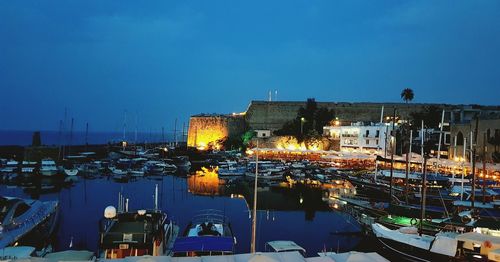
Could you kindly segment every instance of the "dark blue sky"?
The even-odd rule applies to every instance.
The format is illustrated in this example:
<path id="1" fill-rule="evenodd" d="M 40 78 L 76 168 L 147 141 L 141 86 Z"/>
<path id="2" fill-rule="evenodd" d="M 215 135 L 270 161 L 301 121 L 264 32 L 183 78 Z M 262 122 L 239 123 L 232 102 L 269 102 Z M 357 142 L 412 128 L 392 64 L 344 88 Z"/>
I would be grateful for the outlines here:
<path id="1" fill-rule="evenodd" d="M 180 124 L 196 113 L 226 113 L 244 111 L 250 101 L 267 99 L 268 90 L 278 90 L 278 100 L 303 100 L 313 96 L 319 101 L 400 101 L 399 92 L 407 86 L 415 90 L 415 102 L 500 104 L 500 1 L 233 1 L 61 1 L 0 1 L 0 118 L 0 129 L 57 129 L 67 107 L 69 116 L 75 117 L 76 129 L 84 130 L 84 122 L 89 122 L 93 130 L 120 131 L 126 109 L 130 126 L 135 124 L 135 114 L 142 130 L 158 130 L 163 126 L 171 130 L 176 116 Z"/>

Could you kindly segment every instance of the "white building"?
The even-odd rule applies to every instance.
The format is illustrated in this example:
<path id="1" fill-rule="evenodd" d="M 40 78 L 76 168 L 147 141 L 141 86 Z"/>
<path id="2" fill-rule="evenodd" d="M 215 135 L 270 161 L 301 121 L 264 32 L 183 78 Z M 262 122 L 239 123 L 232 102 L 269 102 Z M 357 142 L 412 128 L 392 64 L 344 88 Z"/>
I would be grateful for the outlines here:
<path id="1" fill-rule="evenodd" d="M 366 151 L 374 153 L 377 150 L 385 151 L 386 147 L 390 143 L 389 139 L 392 128 L 392 124 L 389 123 L 377 124 L 372 123 L 368 125 L 359 122 L 357 123 L 353 123 L 349 126 L 325 126 L 323 129 L 323 135 L 331 138 L 335 140 L 340 140 L 340 151 Z"/>
<path id="2" fill-rule="evenodd" d="M 271 131 L 269 130 L 255 130 L 256 134 L 257 137 L 260 138 L 266 138 L 271 136 Z"/>

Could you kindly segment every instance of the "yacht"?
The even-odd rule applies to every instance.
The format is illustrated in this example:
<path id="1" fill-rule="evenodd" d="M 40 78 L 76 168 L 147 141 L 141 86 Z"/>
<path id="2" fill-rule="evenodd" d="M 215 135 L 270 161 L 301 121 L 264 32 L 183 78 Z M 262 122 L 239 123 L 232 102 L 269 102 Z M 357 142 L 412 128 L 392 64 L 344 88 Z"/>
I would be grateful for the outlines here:
<path id="1" fill-rule="evenodd" d="M 58 171 L 57 167 L 55 163 L 52 159 L 48 158 L 41 160 L 40 174 L 44 176 L 51 176 L 56 175 Z"/>
<path id="2" fill-rule="evenodd" d="M 0 172 L 7 173 L 14 173 L 18 171 L 19 167 L 19 162 L 14 160 L 10 160 L 5 163 L 5 164 L 0 170 Z"/>
<path id="3" fill-rule="evenodd" d="M 236 162 L 232 161 L 226 161 L 219 164 L 219 166 L 218 173 L 219 177 L 229 177 L 240 176 L 244 176 L 247 170 L 246 166 L 241 165 Z"/>
<path id="4" fill-rule="evenodd" d="M 233 255 L 236 239 L 233 235 L 231 227 L 226 218 L 220 210 L 207 209 L 209 210 L 201 210 L 192 220 L 185 229 L 183 236 L 177 238 L 174 244 L 171 256 L 178 257 L 212 256 L 217 255 Z"/>
<path id="5" fill-rule="evenodd" d="M 21 172 L 21 173 L 25 174 L 29 174 L 30 175 L 34 173 L 36 169 L 37 164 L 38 164 L 37 162 L 27 161 L 22 161 Z"/>
<path id="6" fill-rule="evenodd" d="M 167 214 L 159 210 L 157 206 L 158 187 L 156 187 L 155 196 L 155 208 L 152 210 L 139 210 L 132 212 L 128 212 L 128 199 L 125 200 L 120 194 L 118 210 L 112 206 L 108 206 L 104 212 L 104 217 L 100 222 L 100 231 L 98 252 L 100 259 L 122 259 L 127 257 L 148 256 L 162 256 L 169 255 L 174 241 L 178 233 L 178 226 L 168 219 Z"/>
<path id="7" fill-rule="evenodd" d="M 57 222 L 59 206 L 57 201 L 48 201 L 44 202 L 37 200 L 32 200 L 9 197 L 0 197 L 0 248 L 3 248 L 14 245 L 24 245 L 36 247 L 38 249 L 42 249 L 47 241 L 54 231 Z"/>

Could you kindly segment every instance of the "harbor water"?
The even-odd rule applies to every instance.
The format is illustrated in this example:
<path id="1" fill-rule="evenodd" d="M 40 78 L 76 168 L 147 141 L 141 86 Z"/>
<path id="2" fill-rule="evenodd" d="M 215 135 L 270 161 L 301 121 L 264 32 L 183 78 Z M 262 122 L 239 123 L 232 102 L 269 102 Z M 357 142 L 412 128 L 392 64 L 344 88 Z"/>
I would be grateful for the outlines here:
<path id="1" fill-rule="evenodd" d="M 79 177 L 70 186 L 65 186 L 54 192 L 43 194 L 25 190 L 21 187 L 0 185 L 0 195 L 44 200 L 59 200 L 60 204 L 59 222 L 55 238 L 55 250 L 82 249 L 97 251 L 98 235 L 98 222 L 103 216 L 104 209 L 110 205 L 117 206 L 119 192 L 129 199 L 129 210 L 148 209 L 154 208 L 154 195 L 155 185 L 159 186 L 159 207 L 168 214 L 170 218 L 180 226 L 181 232 L 197 212 L 204 209 L 217 209 L 222 211 L 228 218 L 237 241 L 236 253 L 250 252 L 251 219 L 248 201 L 239 187 L 234 187 L 226 194 L 200 195 L 193 191 L 186 176 L 165 175 L 153 177 L 140 177 L 125 183 L 118 183 L 106 176 L 90 179 Z M 264 203 L 258 208 L 257 241 L 257 251 L 265 251 L 265 242 L 276 240 L 292 240 L 306 249 L 309 257 L 321 251 L 348 251 L 356 248 L 362 239 L 359 233 L 360 227 L 355 220 L 342 213 L 328 210 L 322 202 L 320 189 L 301 190 L 286 188 L 277 190 L 270 188 L 259 188 L 259 203 Z M 219 186 L 229 188 L 228 184 Z"/>

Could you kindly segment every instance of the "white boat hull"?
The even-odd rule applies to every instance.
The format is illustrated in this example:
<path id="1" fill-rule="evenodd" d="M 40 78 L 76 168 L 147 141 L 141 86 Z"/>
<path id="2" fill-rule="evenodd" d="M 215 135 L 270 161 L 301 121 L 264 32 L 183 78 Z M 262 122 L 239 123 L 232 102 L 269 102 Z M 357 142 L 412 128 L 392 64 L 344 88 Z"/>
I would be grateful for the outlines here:
<path id="1" fill-rule="evenodd" d="M 68 176 L 76 176 L 78 174 L 79 170 L 77 169 L 64 169 L 64 173 Z"/>
<path id="2" fill-rule="evenodd" d="M 46 176 L 53 176 L 57 174 L 57 170 L 55 168 L 54 170 L 50 169 L 51 170 L 40 170 L 41 175 Z"/>

